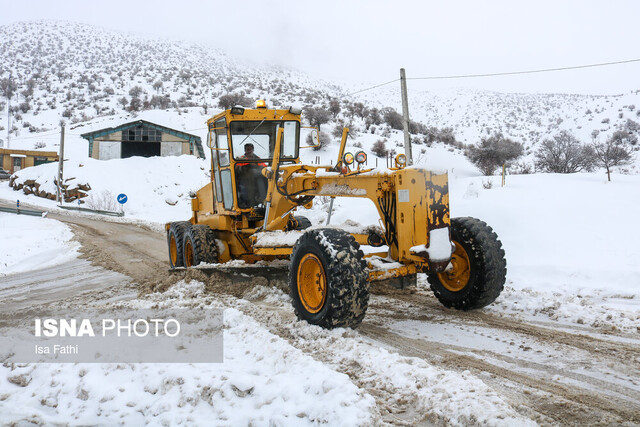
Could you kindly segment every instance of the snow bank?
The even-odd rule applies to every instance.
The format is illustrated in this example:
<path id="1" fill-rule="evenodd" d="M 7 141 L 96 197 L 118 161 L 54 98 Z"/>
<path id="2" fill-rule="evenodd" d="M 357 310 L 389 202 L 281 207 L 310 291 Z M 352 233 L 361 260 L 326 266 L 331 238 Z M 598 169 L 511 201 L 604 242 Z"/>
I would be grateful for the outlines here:
<path id="1" fill-rule="evenodd" d="M 2 230 L 2 241 L 0 245 L 0 276 L 42 268 L 54 266 L 65 262 L 76 257 L 80 246 L 77 242 L 71 242 L 73 235 L 70 229 L 59 221 L 45 218 L 5 213 L 0 213 L 0 230 Z"/>
<path id="2" fill-rule="evenodd" d="M 176 157 L 158 157 L 146 158 L 136 157 L 103 161 L 91 159 L 65 161 L 64 170 L 65 181 L 70 184 L 74 182 L 90 184 L 91 188 L 82 206 L 106 210 L 117 210 L 121 208 L 116 199 L 117 194 L 125 193 L 129 198 L 124 206 L 125 218 L 143 220 L 148 222 L 159 223 L 188 219 L 191 215 L 190 192 L 198 190 L 208 182 L 209 166 L 205 160 L 188 155 Z M 57 176 L 57 162 L 24 169 L 18 172 L 16 182 L 21 183 L 27 180 L 34 180 L 55 193 L 53 177 Z M 19 200 L 48 209 L 55 209 L 56 203 L 33 195 L 26 195 L 19 191 L 14 191 L 7 186 L 0 185 L 0 198 L 11 200 Z M 68 203 L 69 206 L 79 206 L 75 203 Z"/>

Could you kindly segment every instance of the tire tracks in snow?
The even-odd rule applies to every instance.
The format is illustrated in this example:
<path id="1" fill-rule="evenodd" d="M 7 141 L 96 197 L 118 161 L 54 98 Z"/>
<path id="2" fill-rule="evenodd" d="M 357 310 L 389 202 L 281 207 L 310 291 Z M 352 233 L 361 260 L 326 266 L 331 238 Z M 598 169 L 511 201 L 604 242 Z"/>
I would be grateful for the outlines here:
<path id="1" fill-rule="evenodd" d="M 260 292 L 256 293 L 248 292 L 243 299 L 225 294 L 215 295 L 228 305 L 253 318 L 272 333 L 286 340 L 293 346 L 317 360 L 350 377 L 352 382 L 374 398 L 382 420 L 390 425 L 447 425 L 451 424 L 472 425 L 482 424 L 493 415 L 488 414 L 498 406 L 501 415 L 513 425 L 526 423 L 527 419 L 521 417 L 491 389 L 487 387 L 473 375 L 464 372 L 456 374 L 433 367 L 425 360 L 416 359 L 414 355 L 407 357 L 395 350 L 391 353 L 382 349 L 378 342 L 373 342 L 356 331 L 349 329 L 326 330 L 297 320 L 288 301 L 274 301 Z M 471 407 L 479 407 L 490 402 L 492 406 L 486 415 L 480 411 L 470 414 L 462 408 L 461 399 Z M 462 380 L 469 390 L 457 390 Z"/>
<path id="2" fill-rule="evenodd" d="M 640 384 L 632 378 L 640 378 L 640 358 L 637 345 L 554 329 L 524 322 L 514 318 L 504 318 L 483 311 L 457 312 L 442 307 L 432 296 L 421 293 L 391 292 L 383 297 L 373 297 L 367 320 L 359 329 L 362 334 L 404 355 L 422 358 L 435 365 L 458 370 L 471 370 L 493 388 L 500 391 L 523 415 L 538 414 L 532 418 L 541 423 L 607 425 L 625 423 L 640 423 Z M 475 346 L 455 345 L 440 338 L 431 340 L 427 337 L 413 338 L 411 333 L 396 333 L 387 326 L 398 321 L 413 321 L 423 323 L 426 330 L 432 325 L 448 324 L 453 329 L 472 328 L 489 328 L 491 336 L 486 336 L 487 348 L 479 349 Z M 491 349 L 490 340 L 513 340 L 514 336 L 529 344 L 514 347 L 515 356 L 506 355 Z M 530 355 L 540 349 L 549 353 L 543 363 L 532 359 Z"/>

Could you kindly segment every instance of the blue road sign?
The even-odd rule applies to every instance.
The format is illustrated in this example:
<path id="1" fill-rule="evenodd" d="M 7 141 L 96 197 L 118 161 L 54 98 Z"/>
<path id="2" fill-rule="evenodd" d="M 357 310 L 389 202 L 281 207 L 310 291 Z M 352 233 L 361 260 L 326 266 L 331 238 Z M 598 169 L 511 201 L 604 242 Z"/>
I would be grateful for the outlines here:
<path id="1" fill-rule="evenodd" d="M 127 202 L 128 198 L 125 193 L 122 193 L 118 195 L 117 198 L 118 203 L 123 204 L 124 204 Z"/>

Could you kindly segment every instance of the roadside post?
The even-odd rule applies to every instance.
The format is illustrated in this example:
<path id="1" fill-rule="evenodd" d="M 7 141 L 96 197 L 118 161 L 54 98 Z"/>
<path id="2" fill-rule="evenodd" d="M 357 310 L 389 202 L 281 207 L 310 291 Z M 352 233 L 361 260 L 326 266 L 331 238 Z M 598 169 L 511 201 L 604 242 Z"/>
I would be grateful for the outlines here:
<path id="1" fill-rule="evenodd" d="M 124 214 L 124 204 L 127 202 L 128 198 L 126 194 L 122 193 L 121 193 L 117 196 L 117 200 L 118 202 L 121 206 L 121 213 Z"/>

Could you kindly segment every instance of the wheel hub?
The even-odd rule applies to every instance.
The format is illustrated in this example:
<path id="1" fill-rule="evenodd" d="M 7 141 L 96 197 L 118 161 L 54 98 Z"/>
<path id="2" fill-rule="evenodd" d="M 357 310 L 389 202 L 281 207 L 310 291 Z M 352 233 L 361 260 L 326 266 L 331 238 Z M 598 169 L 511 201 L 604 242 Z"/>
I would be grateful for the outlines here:
<path id="1" fill-rule="evenodd" d="M 314 314 L 320 312 L 323 307 L 326 300 L 327 288 L 327 283 L 324 268 L 320 259 L 312 253 L 308 253 L 303 256 L 298 267 L 297 277 L 298 293 L 301 301 L 305 309 L 310 313 Z"/>
<path id="2" fill-rule="evenodd" d="M 172 233 L 170 239 L 169 247 L 170 255 L 171 262 L 173 266 L 177 265 L 177 245 L 175 237 Z"/>
<path id="3" fill-rule="evenodd" d="M 463 247 L 458 243 L 454 241 L 455 249 L 450 262 L 452 267 L 444 272 L 438 274 L 438 277 L 445 288 L 452 292 L 458 292 L 465 288 L 469 281 L 471 275 L 469 258 Z"/>
<path id="4" fill-rule="evenodd" d="M 184 245 L 185 261 L 185 267 L 192 267 L 194 264 L 194 258 L 193 249 L 191 241 L 188 238 Z"/>

